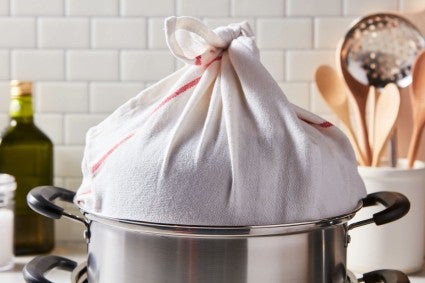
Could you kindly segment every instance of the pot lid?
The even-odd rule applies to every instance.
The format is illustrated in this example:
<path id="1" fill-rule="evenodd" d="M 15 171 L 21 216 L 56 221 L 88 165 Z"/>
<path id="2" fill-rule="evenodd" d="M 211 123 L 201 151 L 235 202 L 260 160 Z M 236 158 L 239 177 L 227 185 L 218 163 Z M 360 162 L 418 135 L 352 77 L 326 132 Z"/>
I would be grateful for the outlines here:
<path id="1" fill-rule="evenodd" d="M 331 218 L 308 222 L 281 224 L 259 226 L 208 226 L 184 225 L 154 223 L 113 218 L 106 217 L 102 215 L 87 212 L 83 210 L 85 216 L 88 220 L 123 229 L 130 230 L 159 235 L 171 235 L 175 236 L 180 235 L 184 236 L 190 234 L 191 237 L 208 237 L 212 238 L 245 237 L 249 237 L 277 235 L 282 235 L 300 233 L 342 225 L 346 223 L 353 218 L 357 211 L 362 208 L 363 203 L 359 202 L 356 208 L 350 213 Z"/>

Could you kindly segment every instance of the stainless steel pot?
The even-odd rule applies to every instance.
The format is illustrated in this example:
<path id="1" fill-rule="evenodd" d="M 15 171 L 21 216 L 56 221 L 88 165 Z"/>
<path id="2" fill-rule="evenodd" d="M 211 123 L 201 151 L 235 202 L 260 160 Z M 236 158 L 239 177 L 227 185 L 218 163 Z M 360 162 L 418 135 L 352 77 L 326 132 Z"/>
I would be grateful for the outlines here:
<path id="1" fill-rule="evenodd" d="M 88 228 L 85 233 L 88 243 L 87 276 L 90 283 L 134 282 L 151 283 L 266 283 L 305 282 L 325 283 L 334 282 L 348 282 L 346 263 L 346 249 L 349 242 L 349 230 L 367 224 L 374 223 L 381 225 L 398 219 L 408 212 L 410 205 L 408 200 L 402 194 L 391 192 L 381 192 L 368 195 L 351 213 L 333 218 L 303 223 L 263 226 L 231 227 L 189 226 L 140 222 L 108 218 L 84 212 L 85 220 L 66 213 L 64 209 L 54 204 L 53 200 L 57 199 L 72 202 L 75 193 L 61 188 L 48 186 L 33 189 L 28 195 L 27 200 L 30 207 L 44 216 L 58 219 L 63 215 L 82 222 Z M 53 264 L 36 257 L 36 264 L 29 263 L 23 272 L 28 283 L 47 282 L 43 274 L 57 265 L 60 267 L 67 264 Z M 349 221 L 360 208 L 382 203 L 386 208 L 369 219 L 348 225 Z M 410 282 L 402 273 L 386 271 L 385 275 L 375 276 L 375 280 L 365 282 L 381 282 L 377 278 L 383 278 L 384 282 Z"/>
<path id="2" fill-rule="evenodd" d="M 46 280 L 42 271 L 47 272 L 53 268 L 61 268 L 72 272 L 71 275 L 71 283 L 88 283 L 87 268 L 87 262 L 80 263 L 77 267 L 77 262 L 62 257 L 51 255 L 44 256 L 40 256 L 36 258 L 27 265 L 24 270 L 28 276 L 31 276 L 31 280 L 26 282 L 50 282 L 41 280 Z M 354 274 L 347 270 L 347 278 L 345 283 L 356 283 L 363 282 L 367 283 L 386 282 L 408 282 L 405 275 L 399 271 L 391 270 L 378 270 L 364 274 L 361 279 L 357 279 Z M 40 277 L 38 279 L 34 276 Z"/>
<path id="3" fill-rule="evenodd" d="M 31 278 L 26 280 L 29 282 L 51 282 L 44 278 L 43 269 L 46 273 L 53 268 L 61 268 L 72 272 L 71 275 L 71 283 L 88 283 L 87 268 L 87 262 L 80 263 L 77 267 L 77 262 L 62 257 L 51 255 L 44 256 L 39 256 L 29 263 L 25 268 L 26 276 L 31 276 Z M 347 278 L 345 283 L 356 283 L 363 282 L 367 283 L 388 282 L 408 282 L 405 275 L 399 271 L 391 270 L 378 270 L 364 274 L 361 279 L 357 279 L 354 274 L 347 270 Z"/>

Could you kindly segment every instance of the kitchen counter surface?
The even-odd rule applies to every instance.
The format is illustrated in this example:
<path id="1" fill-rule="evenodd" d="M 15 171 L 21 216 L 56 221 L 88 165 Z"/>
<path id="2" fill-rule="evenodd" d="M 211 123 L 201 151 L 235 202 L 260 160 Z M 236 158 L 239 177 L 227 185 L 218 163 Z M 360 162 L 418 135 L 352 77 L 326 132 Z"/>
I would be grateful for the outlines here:
<path id="1" fill-rule="evenodd" d="M 84 243 L 68 243 L 59 245 L 53 250 L 51 254 L 67 257 L 80 263 L 86 259 L 86 247 Z M 26 263 L 30 261 L 34 256 L 24 256 L 20 257 L 16 257 L 14 269 L 4 272 L 0 272 L 0 283 L 25 283 L 22 274 L 22 269 Z M 68 272 L 57 270 L 55 270 L 50 273 L 46 277 L 53 282 L 58 283 L 70 283 L 70 273 Z M 421 272 L 415 274 L 409 275 L 410 283 L 425 283 L 425 265 Z"/>
<path id="2" fill-rule="evenodd" d="M 57 245 L 57 247 L 50 253 L 52 254 L 62 256 L 74 260 L 79 263 L 86 260 L 86 245 L 82 242 L 80 243 L 69 243 Z M 22 270 L 26 263 L 30 261 L 35 256 L 20 256 L 15 258 L 15 265 L 13 269 L 9 271 L 0 272 L 0 283 L 25 283 L 22 274 Z M 54 270 L 46 276 L 50 281 L 57 283 L 70 283 L 70 279 L 71 277 L 69 272 L 58 270 Z"/>

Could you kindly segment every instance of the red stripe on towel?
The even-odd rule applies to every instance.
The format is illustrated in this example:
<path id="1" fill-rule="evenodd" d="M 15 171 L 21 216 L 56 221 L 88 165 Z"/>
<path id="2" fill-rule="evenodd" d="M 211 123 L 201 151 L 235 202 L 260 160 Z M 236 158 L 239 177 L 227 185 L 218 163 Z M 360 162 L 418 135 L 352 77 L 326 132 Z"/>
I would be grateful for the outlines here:
<path id="1" fill-rule="evenodd" d="M 324 122 L 317 125 L 319 125 L 319 126 L 324 128 L 328 128 L 333 126 L 333 124 L 327 121 Z"/>
<path id="2" fill-rule="evenodd" d="M 217 61 L 220 61 L 222 58 L 222 56 L 219 56 L 215 58 L 204 67 L 207 68 L 213 63 Z"/>
<path id="3" fill-rule="evenodd" d="M 174 92 L 163 100 L 152 112 L 151 114 L 152 114 L 158 110 L 163 106 L 169 102 L 171 100 L 198 84 L 202 76 L 200 76 L 186 84 L 181 87 Z M 134 136 L 135 133 L 133 132 L 116 144 L 110 149 L 92 166 L 91 171 L 92 174 L 95 174 L 99 168 L 108 157 L 121 145 L 129 139 Z M 209 63 L 208 63 L 206 67 L 207 67 L 211 64 L 216 61 L 221 60 L 222 56 L 219 56 L 215 58 Z M 196 57 L 197 62 L 195 62 L 197 65 L 198 59 L 200 64 L 201 57 L 200 55 Z"/>
<path id="4" fill-rule="evenodd" d="M 169 96 L 164 99 L 153 111 L 152 113 L 156 112 L 159 109 L 171 100 L 178 96 L 189 89 L 197 85 L 199 82 L 202 76 L 200 76 L 198 77 L 186 84 L 181 87 Z M 213 62 L 218 61 L 222 59 L 222 56 L 219 56 L 215 58 L 205 66 L 205 68 L 209 68 L 207 67 L 213 63 Z M 196 58 L 200 57 L 201 56 L 197 56 Z"/>
<path id="5" fill-rule="evenodd" d="M 318 126 L 324 128 L 328 128 L 333 126 L 333 124 L 327 121 L 320 123 L 316 123 L 306 120 L 302 118 L 299 119 L 311 125 L 313 125 Z"/>
<path id="6" fill-rule="evenodd" d="M 195 57 L 195 65 L 201 65 L 202 63 L 201 59 L 201 55 L 199 55 Z"/>
<path id="7" fill-rule="evenodd" d="M 153 111 L 152 113 L 156 112 L 159 109 L 171 100 L 178 96 L 187 90 L 197 85 L 199 82 L 201 78 L 201 77 L 202 76 L 198 77 L 186 84 L 181 87 L 176 91 L 169 96 L 164 99 Z"/>
<path id="8" fill-rule="evenodd" d="M 79 192 L 77 197 L 80 196 L 92 193 L 91 187 L 88 191 Z"/>
<path id="9" fill-rule="evenodd" d="M 132 137 L 133 137 L 135 133 L 131 133 L 119 142 L 116 144 L 110 149 L 94 164 L 91 169 L 91 173 L 94 174 L 108 157 L 121 145 Z"/>
<path id="10" fill-rule="evenodd" d="M 134 136 L 135 133 L 133 132 L 116 144 L 110 149 L 92 166 L 91 171 L 92 174 L 95 174 L 99 168 L 108 157 L 121 145 L 129 139 Z M 162 102 L 158 105 L 152 113 L 156 112 L 156 111 L 168 102 L 179 95 L 195 85 L 200 81 L 201 77 L 201 76 L 179 88 L 179 89 L 169 96 Z"/>

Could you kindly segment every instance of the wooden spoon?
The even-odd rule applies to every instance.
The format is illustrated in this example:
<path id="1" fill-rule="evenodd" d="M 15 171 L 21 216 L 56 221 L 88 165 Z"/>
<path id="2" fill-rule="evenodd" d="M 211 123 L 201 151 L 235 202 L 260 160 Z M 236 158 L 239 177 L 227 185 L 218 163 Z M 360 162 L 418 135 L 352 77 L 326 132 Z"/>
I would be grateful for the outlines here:
<path id="1" fill-rule="evenodd" d="M 398 117 L 400 106 L 400 93 L 397 86 L 391 82 L 384 87 L 380 92 L 380 94 L 376 101 L 374 118 L 373 145 L 373 153 L 372 166 L 376 168 L 379 164 L 382 154 L 383 150 L 389 139 L 393 131 Z"/>
<path id="2" fill-rule="evenodd" d="M 345 81 L 350 91 L 349 94 L 354 99 L 356 103 L 356 107 L 354 107 L 354 110 L 357 122 L 360 124 L 360 130 L 359 145 L 364 157 L 365 165 L 370 166 L 372 158 L 367 129 L 366 118 L 366 107 L 369 90 L 369 86 L 359 83 L 356 79 L 352 77 L 348 71 L 345 63 L 342 58 L 341 50 L 343 42 L 343 40 L 338 43 L 336 54 L 336 61 L 337 69 L 341 74 Z"/>
<path id="3" fill-rule="evenodd" d="M 343 82 L 340 78 L 335 70 L 331 67 L 327 65 L 321 65 L 316 71 L 315 76 L 317 87 L 318 85 L 319 92 L 327 104 L 334 112 L 343 123 L 348 131 L 348 136 L 352 144 L 360 165 L 364 166 L 366 163 L 365 157 L 360 149 L 352 127 L 349 115 L 349 109 L 347 91 L 346 87 Z"/>
<path id="4" fill-rule="evenodd" d="M 413 132 L 410 143 L 408 153 L 408 167 L 412 168 L 417 156 L 419 146 L 419 142 L 421 138 L 422 131 L 424 127 L 425 123 L 425 50 L 422 50 L 418 55 L 414 64 L 413 69 L 413 80 L 411 86 L 411 95 L 413 115 Z"/>

